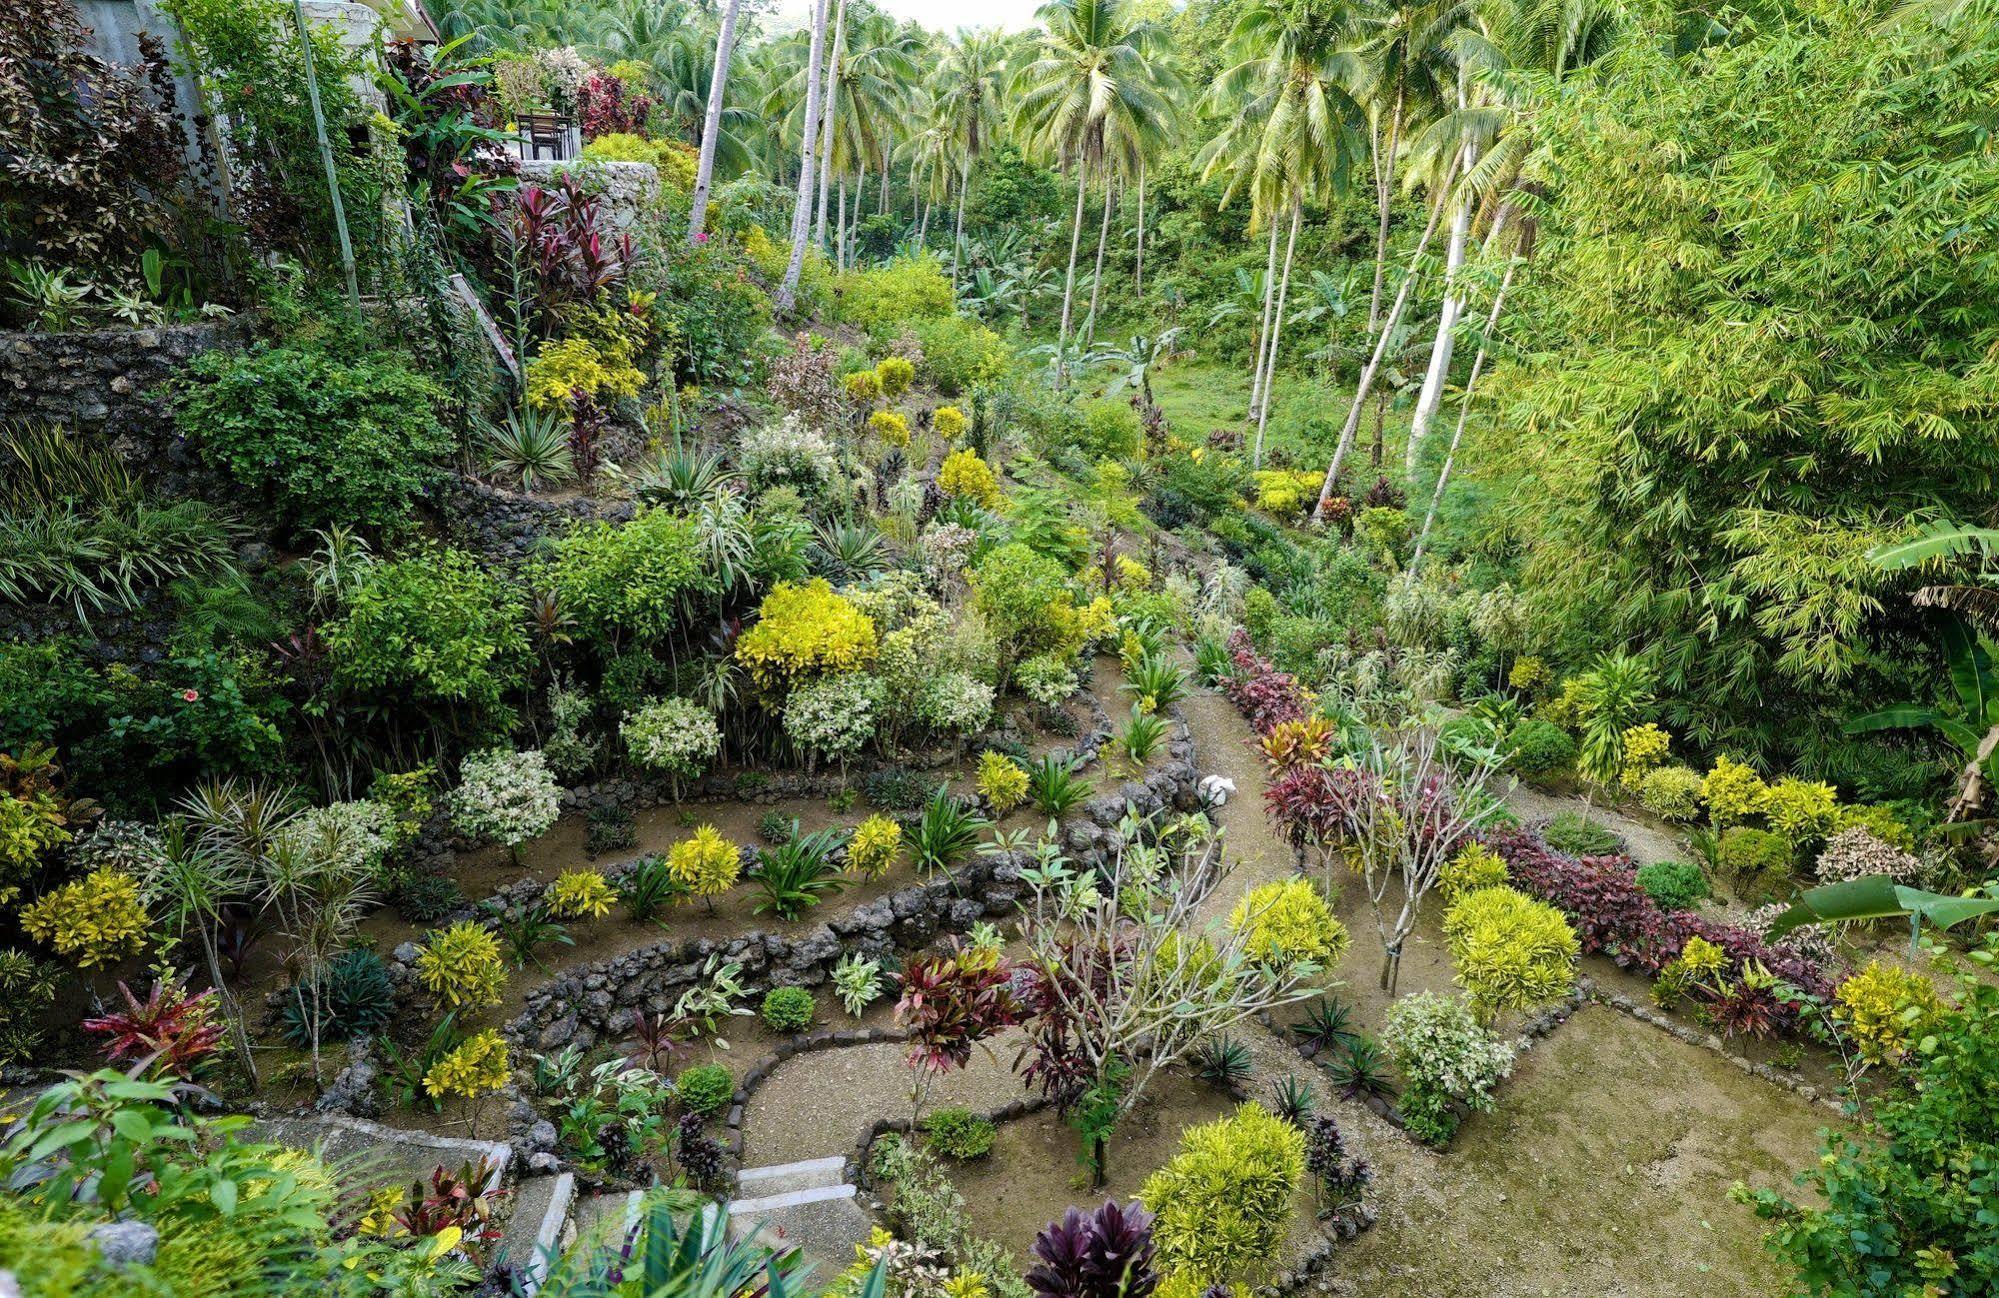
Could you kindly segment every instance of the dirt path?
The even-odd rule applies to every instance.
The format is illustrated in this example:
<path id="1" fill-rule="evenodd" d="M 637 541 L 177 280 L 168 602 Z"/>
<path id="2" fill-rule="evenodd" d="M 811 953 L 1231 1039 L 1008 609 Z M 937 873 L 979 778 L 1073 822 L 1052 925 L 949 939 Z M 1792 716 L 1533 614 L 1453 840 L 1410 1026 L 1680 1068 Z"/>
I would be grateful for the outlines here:
<path id="1" fill-rule="evenodd" d="M 1552 794 L 1519 783 L 1507 794 L 1506 801 L 1523 822 L 1544 821 L 1564 811 L 1583 814 L 1623 837 L 1629 854 L 1637 865 L 1689 860 L 1689 849 L 1683 838 L 1670 828 L 1592 803 L 1580 796 Z"/>

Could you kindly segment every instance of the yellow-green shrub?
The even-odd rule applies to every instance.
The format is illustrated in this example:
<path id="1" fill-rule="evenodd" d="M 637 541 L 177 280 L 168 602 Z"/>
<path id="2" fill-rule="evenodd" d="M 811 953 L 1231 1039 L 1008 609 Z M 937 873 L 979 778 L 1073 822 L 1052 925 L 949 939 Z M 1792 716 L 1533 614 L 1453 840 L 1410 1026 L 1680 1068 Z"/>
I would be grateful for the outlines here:
<path id="1" fill-rule="evenodd" d="M 140 950 L 150 924 L 135 880 L 127 874 L 109 869 L 95 871 L 84 878 L 62 885 L 22 910 L 19 921 L 28 935 L 81 968 L 112 964 Z"/>
<path id="2" fill-rule="evenodd" d="M 562 873 L 547 889 L 545 899 L 550 913 L 558 919 L 596 918 L 609 914 L 617 895 L 602 874 L 594 870 L 582 869 Z"/>
<path id="3" fill-rule="evenodd" d="M 857 370 L 844 375 L 841 381 L 842 388 L 848 398 L 860 404 L 872 403 L 882 395 L 880 380 L 873 370 Z"/>
<path id="4" fill-rule="evenodd" d="M 1537 694 L 1551 682 L 1553 673 L 1542 658 L 1532 655 L 1525 655 L 1516 660 L 1508 675 L 1508 682 L 1511 688 L 1528 695 Z"/>
<path id="5" fill-rule="evenodd" d="M 1760 776 L 1751 768 L 1722 754 L 1702 781 L 1701 796 L 1715 822 L 1724 826 L 1736 824 L 1763 811 L 1770 791 Z"/>
<path id="6" fill-rule="evenodd" d="M 525 384 L 528 405 L 538 409 L 564 409 L 579 392 L 605 404 L 617 398 L 636 396 L 646 382 L 644 373 L 636 366 L 630 349 L 614 343 L 603 346 L 589 338 L 574 336 L 545 343 L 526 367 Z"/>
<path id="7" fill-rule="evenodd" d="M 1316 472 L 1274 469 L 1257 471 L 1254 476 L 1255 505 L 1264 511 L 1281 516 L 1300 513 L 1309 501 L 1315 501 L 1322 481 Z"/>
<path id="8" fill-rule="evenodd" d="M 1020 805 L 1027 793 L 1029 782 L 1028 774 L 1018 763 L 1004 753 L 989 750 L 981 756 L 976 782 L 979 793 L 986 798 L 996 814 L 1003 815 Z"/>
<path id="9" fill-rule="evenodd" d="M 979 505 L 989 507 L 999 501 L 1000 489 L 997 477 L 989 465 L 970 447 L 955 451 L 942 462 L 937 479 L 938 488 L 948 497 L 968 499 Z"/>
<path id="10" fill-rule="evenodd" d="M 900 824 L 888 816 L 877 814 L 868 817 L 857 826 L 848 844 L 846 866 L 851 873 L 868 880 L 878 879 L 888 872 L 900 853 L 903 832 Z"/>
<path id="11" fill-rule="evenodd" d="M 952 441 L 964 433 L 968 426 L 967 418 L 961 409 L 953 405 L 944 405 L 936 408 L 932 413 L 932 425 L 939 437 L 946 441 Z"/>
<path id="12" fill-rule="evenodd" d="M 1507 884 L 1510 876 L 1504 859 L 1480 843 L 1468 843 L 1439 870 L 1438 887 L 1447 901 L 1453 901 L 1470 891 Z"/>
<path id="13" fill-rule="evenodd" d="M 886 443 L 895 446 L 907 446 L 912 435 L 907 418 L 897 411 L 883 409 L 873 412 L 869 417 L 867 423 L 869 431 Z"/>
<path id="14" fill-rule="evenodd" d="M 1449 906 L 1443 923 L 1448 947 L 1457 967 L 1456 981 L 1465 988 L 1475 1009 L 1486 1019 L 1500 1009 L 1525 1010 L 1552 1002 L 1568 992 L 1574 983 L 1580 944 L 1566 917 L 1556 908 L 1502 884 L 1466 892 Z"/>
<path id="15" fill-rule="evenodd" d="M 477 1008 L 499 1003 L 507 977 L 499 944 L 493 934 L 472 921 L 462 921 L 444 929 L 430 931 L 416 961 L 417 977 L 426 990 L 452 1009 Z"/>
<path id="16" fill-rule="evenodd" d="M 779 582 L 763 600 L 757 623 L 737 641 L 736 656 L 760 686 L 783 690 L 809 674 L 857 670 L 872 661 L 878 649 L 874 622 L 840 595 L 822 578 L 804 584 Z"/>
<path id="17" fill-rule="evenodd" d="M 1229 1117 L 1186 1128 L 1176 1156 L 1146 1180 L 1139 1196 L 1154 1216 L 1153 1239 L 1162 1271 L 1195 1277 L 1202 1286 L 1239 1280 L 1259 1281 L 1277 1264 L 1289 1227 L 1291 1200 L 1304 1175 L 1304 1134 L 1251 1101 Z"/>
<path id="18" fill-rule="evenodd" d="M 723 893 L 735 885 L 740 874 L 741 856 L 739 847 L 722 836 L 714 825 L 702 824 L 691 837 L 673 845 L 668 854 L 668 871 L 671 877 L 695 895 L 710 897 Z"/>
<path id="19" fill-rule="evenodd" d="M 450 1095 L 470 1100 L 495 1091 L 507 1084 L 511 1074 L 508 1043 L 497 1029 L 488 1029 L 468 1038 L 440 1059 L 425 1074 L 424 1085 L 426 1091 L 434 1100 Z"/>
<path id="20" fill-rule="evenodd" d="M 1230 915 L 1230 929 L 1248 934 L 1248 951 L 1252 958 L 1283 967 L 1308 959 L 1325 969 L 1337 963 L 1349 945 L 1349 933 L 1315 886 L 1307 880 L 1293 879 L 1258 886 L 1237 903 Z"/>
<path id="21" fill-rule="evenodd" d="M 1635 791 L 1649 772 L 1663 764 L 1669 758 L 1671 741 L 1669 733 L 1655 724 L 1647 722 L 1627 728 L 1623 734 L 1623 765 L 1619 779 L 1625 789 Z"/>
<path id="22" fill-rule="evenodd" d="M 955 308 L 951 282 L 935 258 L 925 255 L 912 258 L 899 258 L 884 265 L 839 274 L 834 284 L 841 319 L 870 331 L 878 326 L 891 327 L 924 318 L 950 316 Z"/>
<path id="23" fill-rule="evenodd" d="M 1771 829 L 1798 845 L 1819 841 L 1832 833 L 1838 822 L 1837 792 L 1831 784 L 1788 776 L 1778 780 L 1768 788 L 1762 811 Z"/>
<path id="24" fill-rule="evenodd" d="M 891 399 L 899 397 L 908 391 L 914 381 L 915 367 L 908 359 L 898 356 L 888 356 L 877 365 L 875 372 L 881 393 Z"/>
<path id="25" fill-rule="evenodd" d="M 1907 1052 L 1911 1040 L 1920 1033 L 1926 1023 L 1944 1010 L 1944 1003 L 1931 980 L 1922 974 L 1876 960 L 1838 986 L 1832 1016 L 1841 1024 L 1863 1058 L 1874 1064 L 1898 1062 Z"/>

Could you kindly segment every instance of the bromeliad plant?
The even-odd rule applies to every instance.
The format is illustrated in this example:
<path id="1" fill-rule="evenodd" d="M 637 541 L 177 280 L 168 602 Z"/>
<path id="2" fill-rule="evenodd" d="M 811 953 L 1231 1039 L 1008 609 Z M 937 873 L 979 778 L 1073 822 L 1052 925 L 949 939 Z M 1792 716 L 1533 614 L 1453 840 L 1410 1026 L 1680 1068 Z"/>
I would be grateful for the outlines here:
<path id="1" fill-rule="evenodd" d="M 106 1036 L 105 1057 L 111 1063 L 145 1059 L 151 1069 L 170 1077 L 190 1080 L 220 1045 L 224 1030 L 218 1019 L 216 998 L 212 990 L 190 995 L 182 979 L 155 980 L 146 1001 L 140 1002 L 122 979 L 117 985 L 126 1007 L 84 1020 L 83 1029 Z"/>

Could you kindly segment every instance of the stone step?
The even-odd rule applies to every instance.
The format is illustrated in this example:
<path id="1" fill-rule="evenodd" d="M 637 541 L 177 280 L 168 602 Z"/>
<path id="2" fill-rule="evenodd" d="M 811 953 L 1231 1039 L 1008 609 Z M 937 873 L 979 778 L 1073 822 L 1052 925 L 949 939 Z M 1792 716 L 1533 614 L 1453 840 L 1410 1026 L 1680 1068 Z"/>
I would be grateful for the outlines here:
<path id="1" fill-rule="evenodd" d="M 512 1213 L 500 1246 L 500 1259 L 514 1268 L 522 1298 L 532 1298 L 547 1274 L 547 1268 L 565 1245 L 565 1234 L 575 1197 L 574 1175 L 566 1172 L 554 1177 L 538 1176 L 523 1178 L 514 1189 Z"/>
<path id="2" fill-rule="evenodd" d="M 757 1197 L 733 1200 L 729 1208 L 732 1219 L 743 1219 L 833 1200 L 852 1199 L 858 1190 L 851 1182 L 795 1189 Z"/>
<path id="3" fill-rule="evenodd" d="M 620 1245 L 637 1220 L 643 1191 L 635 1191 L 603 1193 L 581 1196 L 577 1200 L 571 1214 L 578 1241 L 596 1241 L 616 1247 Z"/>
<path id="4" fill-rule="evenodd" d="M 738 1193 L 744 1197 L 755 1198 L 770 1197 L 794 1190 L 819 1188 L 838 1185 L 844 1180 L 845 1160 L 841 1155 L 784 1164 L 744 1169 L 737 1176 Z"/>
<path id="5" fill-rule="evenodd" d="M 855 1260 L 857 1246 L 865 1243 L 875 1222 L 858 1200 L 853 1186 L 844 1184 L 737 1202 L 730 1207 L 730 1234 L 739 1240 L 749 1240 L 780 1254 L 796 1249 L 816 1277 L 836 1276 Z"/>

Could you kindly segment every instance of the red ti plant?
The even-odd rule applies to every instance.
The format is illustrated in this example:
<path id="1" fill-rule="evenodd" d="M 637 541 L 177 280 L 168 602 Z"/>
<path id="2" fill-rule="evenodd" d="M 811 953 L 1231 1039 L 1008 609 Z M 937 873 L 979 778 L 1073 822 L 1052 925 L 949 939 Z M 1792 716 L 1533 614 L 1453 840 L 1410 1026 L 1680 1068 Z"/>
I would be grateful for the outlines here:
<path id="1" fill-rule="evenodd" d="M 190 996 L 183 982 L 155 980 L 147 999 L 141 1003 L 123 980 L 117 985 L 126 1007 L 83 1021 L 84 1029 L 107 1036 L 106 1059 L 112 1063 L 151 1057 L 160 1072 L 181 1079 L 191 1079 L 199 1066 L 217 1049 L 224 1031 L 217 1019 L 215 994 L 212 989 Z"/>
<path id="2" fill-rule="evenodd" d="M 609 133 L 642 133 L 654 106 L 652 98 L 642 91 L 630 90 L 622 79 L 600 72 L 593 73 L 582 82 L 577 94 L 579 123 L 585 136 L 590 139 Z"/>
<path id="3" fill-rule="evenodd" d="M 912 1132 L 924 1093 L 935 1076 L 970 1063 L 972 1049 L 999 1032 L 1022 1021 L 1024 1010 L 1014 988 L 1014 969 L 999 952 L 955 945 L 948 953 L 912 955 L 901 974 L 902 996 L 895 1009 L 897 1021 L 908 1028 L 911 1047 L 908 1062 L 917 1075 L 912 1091 Z"/>

